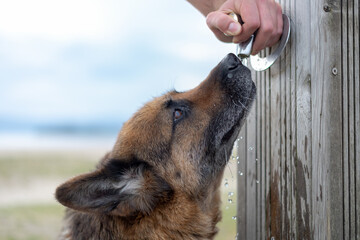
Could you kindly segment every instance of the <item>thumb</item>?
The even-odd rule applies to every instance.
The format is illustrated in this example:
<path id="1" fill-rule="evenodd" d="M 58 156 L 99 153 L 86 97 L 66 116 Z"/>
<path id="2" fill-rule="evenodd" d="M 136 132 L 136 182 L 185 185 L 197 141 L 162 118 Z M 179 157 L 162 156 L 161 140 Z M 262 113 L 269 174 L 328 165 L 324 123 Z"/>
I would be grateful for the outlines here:
<path id="1" fill-rule="evenodd" d="M 224 35 L 224 33 L 230 36 L 234 36 L 240 34 L 241 30 L 241 26 L 239 22 L 235 21 L 232 17 L 225 13 L 220 11 L 215 11 L 208 14 L 206 20 L 208 26 L 216 35 L 220 30 Z"/>

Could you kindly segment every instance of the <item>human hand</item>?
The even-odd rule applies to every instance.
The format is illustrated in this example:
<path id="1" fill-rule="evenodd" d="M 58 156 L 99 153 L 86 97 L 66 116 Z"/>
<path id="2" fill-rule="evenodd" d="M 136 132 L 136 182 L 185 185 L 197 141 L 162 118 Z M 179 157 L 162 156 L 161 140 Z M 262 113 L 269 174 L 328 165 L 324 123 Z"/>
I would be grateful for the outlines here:
<path id="1" fill-rule="evenodd" d="M 270 47 L 277 43 L 282 33 L 283 28 L 282 9 L 280 5 L 273 0 L 226 0 L 219 8 L 217 11 L 211 12 L 207 15 L 206 21 L 208 26 L 213 32 L 218 39 L 224 42 L 228 42 L 239 43 L 247 40 L 258 29 L 252 49 L 253 56 L 266 47 Z M 231 11 L 240 15 L 244 24 L 241 25 L 228 15 Z"/>

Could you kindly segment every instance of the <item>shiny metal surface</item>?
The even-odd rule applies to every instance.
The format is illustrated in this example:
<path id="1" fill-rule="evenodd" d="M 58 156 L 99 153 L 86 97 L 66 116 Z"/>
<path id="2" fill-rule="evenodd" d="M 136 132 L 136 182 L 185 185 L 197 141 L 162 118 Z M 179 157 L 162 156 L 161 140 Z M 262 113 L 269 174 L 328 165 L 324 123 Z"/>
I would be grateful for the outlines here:
<path id="1" fill-rule="evenodd" d="M 259 57 L 259 55 L 258 54 L 254 56 L 250 56 L 250 67 L 257 71 L 263 71 L 269 68 L 278 58 L 281 54 L 285 47 L 289 39 L 290 35 L 290 21 L 289 17 L 284 14 L 283 15 L 283 32 L 277 48 L 269 55 L 263 58 Z"/>

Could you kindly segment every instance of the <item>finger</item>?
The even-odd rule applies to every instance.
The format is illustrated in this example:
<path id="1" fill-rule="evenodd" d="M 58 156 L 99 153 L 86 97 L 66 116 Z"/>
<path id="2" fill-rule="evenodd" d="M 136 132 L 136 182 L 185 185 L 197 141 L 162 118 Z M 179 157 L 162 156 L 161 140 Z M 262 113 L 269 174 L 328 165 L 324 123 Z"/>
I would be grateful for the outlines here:
<path id="1" fill-rule="evenodd" d="M 212 31 L 217 38 L 218 39 L 223 42 L 231 43 L 233 38 L 232 36 L 228 36 L 224 34 L 224 33 L 217 29 L 212 29 Z"/>
<path id="2" fill-rule="evenodd" d="M 241 25 L 231 17 L 225 13 L 220 11 L 216 11 L 208 14 L 206 21 L 209 28 L 215 33 L 219 31 L 226 34 L 231 36 L 236 35 L 238 35 L 241 31 Z"/>
<path id="3" fill-rule="evenodd" d="M 244 41 L 248 40 L 253 33 L 260 27 L 260 20 L 259 11 L 257 6 L 254 0 L 244 0 L 241 5 L 239 10 L 237 11 L 239 12 L 243 22 L 241 34 L 234 36 L 233 41 L 235 43 L 243 42 Z"/>
<path id="4" fill-rule="evenodd" d="M 266 47 L 268 42 L 273 35 L 277 27 L 277 17 L 273 18 L 271 14 L 271 8 L 269 11 L 269 7 L 265 4 L 261 5 L 259 5 L 260 21 L 260 29 L 259 27 L 252 49 L 252 53 L 250 54 L 257 54 L 258 52 Z"/>
<path id="5" fill-rule="evenodd" d="M 277 22 L 277 26 L 275 32 L 274 32 L 272 37 L 269 40 L 266 47 L 270 47 L 276 44 L 279 40 L 282 34 L 283 29 L 283 25 L 282 10 L 281 5 L 275 2 L 277 10 L 276 14 Z"/>

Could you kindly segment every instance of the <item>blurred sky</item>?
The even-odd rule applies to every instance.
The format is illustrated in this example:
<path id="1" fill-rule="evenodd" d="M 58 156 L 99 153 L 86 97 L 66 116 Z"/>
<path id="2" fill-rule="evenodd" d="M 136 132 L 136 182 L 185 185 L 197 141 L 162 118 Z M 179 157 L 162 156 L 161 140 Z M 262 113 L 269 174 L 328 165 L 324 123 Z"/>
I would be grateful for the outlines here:
<path id="1" fill-rule="evenodd" d="M 16 130 L 42 126 L 46 127 L 63 126 L 120 126 L 144 103 L 152 98 L 174 88 L 181 91 L 192 88 L 201 82 L 215 65 L 229 52 L 235 52 L 235 45 L 220 43 L 206 26 L 205 18 L 185 0 L 139 0 L 135 1 L 101 0 L 63 0 L 59 1 L 47 0 L 0 0 L 0 130 Z"/>

